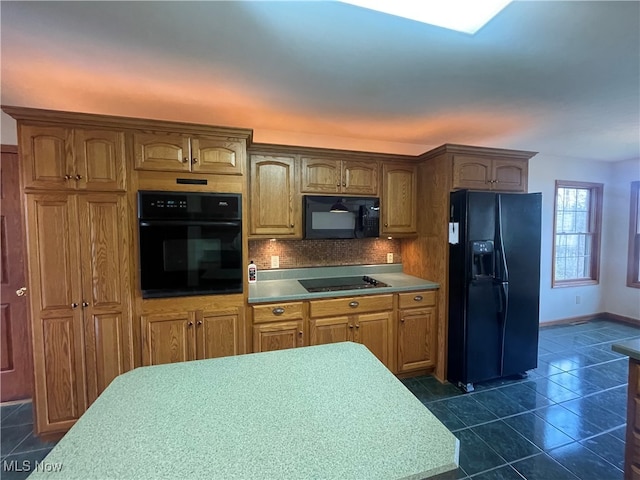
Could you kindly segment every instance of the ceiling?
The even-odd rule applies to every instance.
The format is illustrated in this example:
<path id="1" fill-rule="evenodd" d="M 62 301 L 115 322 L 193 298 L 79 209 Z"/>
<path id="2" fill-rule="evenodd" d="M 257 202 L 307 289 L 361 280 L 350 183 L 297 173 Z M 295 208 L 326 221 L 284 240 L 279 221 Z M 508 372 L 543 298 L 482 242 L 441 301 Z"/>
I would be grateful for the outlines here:
<path id="1" fill-rule="evenodd" d="M 336 2 L 154 2 L 4 2 L 0 2 L 1 28 L 1 104 L 254 128 L 254 141 L 399 153 L 418 154 L 444 143 L 452 143 L 531 150 L 554 156 L 614 161 L 640 158 L 640 3 L 635 1 L 517 1 L 506 7 L 498 16 L 473 36 Z"/>

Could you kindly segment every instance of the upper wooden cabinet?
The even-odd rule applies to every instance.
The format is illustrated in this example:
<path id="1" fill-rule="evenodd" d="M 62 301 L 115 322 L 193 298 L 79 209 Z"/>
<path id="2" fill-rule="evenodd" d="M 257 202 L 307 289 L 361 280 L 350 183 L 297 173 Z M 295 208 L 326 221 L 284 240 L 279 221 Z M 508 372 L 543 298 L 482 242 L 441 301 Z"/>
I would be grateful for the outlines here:
<path id="1" fill-rule="evenodd" d="M 190 172 L 220 174 L 240 175 L 244 173 L 246 142 L 245 138 L 222 137 L 156 132 L 154 133 L 133 133 L 133 139 L 135 162 L 135 168 L 139 170 Z"/>
<path id="2" fill-rule="evenodd" d="M 520 159 L 496 159 L 488 157 L 478 157 L 463 155 L 453 155 L 453 189 L 467 189 L 514 192 L 527 192 L 528 160 Z"/>
<path id="3" fill-rule="evenodd" d="M 378 174 L 379 166 L 377 161 L 366 162 L 341 160 L 317 157 L 301 157 L 301 184 L 300 189 L 302 193 L 344 194 L 377 195 L 378 191 Z"/>
<path id="4" fill-rule="evenodd" d="M 295 157 L 270 155 L 251 155 L 250 164 L 250 235 L 257 236 L 300 238 L 302 234 L 301 199 L 296 187 L 296 174 Z"/>
<path id="5" fill-rule="evenodd" d="M 125 189 L 125 164 L 124 133 L 110 130 L 72 128 L 53 126 L 31 125 L 20 125 L 20 150 L 23 166 L 24 187 L 30 189 L 47 189 L 116 191 Z"/>
<path id="6" fill-rule="evenodd" d="M 417 230 L 417 165 L 412 163 L 401 163 L 385 162 L 382 167 L 383 175 L 383 190 L 381 198 L 382 217 L 381 235 L 410 234 L 415 234 Z"/>

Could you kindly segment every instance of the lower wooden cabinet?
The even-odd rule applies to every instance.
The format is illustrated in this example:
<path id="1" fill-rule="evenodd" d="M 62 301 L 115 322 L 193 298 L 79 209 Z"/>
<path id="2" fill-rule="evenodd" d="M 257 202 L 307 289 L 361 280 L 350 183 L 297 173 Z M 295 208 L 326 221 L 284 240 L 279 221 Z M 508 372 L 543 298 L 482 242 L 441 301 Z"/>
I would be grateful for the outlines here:
<path id="1" fill-rule="evenodd" d="M 429 368 L 435 365 L 436 358 L 437 326 L 436 303 L 436 291 L 422 291 L 399 294 L 398 332 L 398 352 L 397 367 L 398 373 L 402 373 Z"/>
<path id="2" fill-rule="evenodd" d="M 253 352 L 261 352 L 299 347 L 304 346 L 306 342 L 303 302 L 288 302 L 284 303 L 259 305 L 252 307 L 253 317 Z"/>
<path id="3" fill-rule="evenodd" d="M 376 296 L 350 297 L 326 300 L 317 300 L 309 302 L 310 306 L 309 335 L 311 345 L 315 345 L 345 341 L 351 341 L 363 344 L 382 362 L 389 368 L 392 368 L 391 361 L 393 348 L 392 341 L 393 295 L 378 295 Z"/>
<path id="4" fill-rule="evenodd" d="M 300 347 L 304 345 L 304 335 L 303 320 L 295 320 L 294 321 L 267 323 L 254 326 L 254 352 L 261 352 Z"/>
<path id="5" fill-rule="evenodd" d="M 67 431 L 116 376 L 131 369 L 133 365 L 130 303 L 127 209 L 124 196 L 116 193 L 89 193 L 85 194 L 48 193 L 25 195 L 27 222 L 29 288 L 34 366 L 34 408 L 37 434 Z"/>
<path id="6" fill-rule="evenodd" d="M 240 354 L 240 317 L 238 312 L 227 312 L 198 310 L 169 313 L 153 313 L 142 316 L 143 360 L 143 365 L 155 365 L 200 359 L 214 358 Z"/>

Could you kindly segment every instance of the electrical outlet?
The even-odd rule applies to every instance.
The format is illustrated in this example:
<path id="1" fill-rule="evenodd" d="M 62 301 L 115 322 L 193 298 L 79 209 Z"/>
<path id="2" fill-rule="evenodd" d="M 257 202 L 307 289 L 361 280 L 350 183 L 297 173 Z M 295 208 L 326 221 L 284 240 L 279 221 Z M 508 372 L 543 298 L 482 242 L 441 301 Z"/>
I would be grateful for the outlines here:
<path id="1" fill-rule="evenodd" d="M 387 253 L 387 263 L 393 263 L 393 253 Z"/>
<path id="2" fill-rule="evenodd" d="M 580 295 L 576 295 L 575 299 L 575 303 L 578 304 L 582 303 L 581 302 L 581 297 Z"/>
<path id="3" fill-rule="evenodd" d="M 275 255 L 271 256 L 271 268 L 279 268 L 279 256 Z"/>

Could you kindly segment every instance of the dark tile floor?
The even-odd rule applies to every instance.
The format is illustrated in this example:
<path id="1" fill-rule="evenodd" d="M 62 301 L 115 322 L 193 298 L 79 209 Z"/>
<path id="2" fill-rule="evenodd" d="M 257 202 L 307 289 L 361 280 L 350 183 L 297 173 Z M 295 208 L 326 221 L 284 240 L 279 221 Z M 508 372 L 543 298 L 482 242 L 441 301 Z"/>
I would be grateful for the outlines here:
<path id="1" fill-rule="evenodd" d="M 405 385 L 461 440 L 460 465 L 456 478 L 480 480 L 618 480 L 622 479 L 628 364 L 628 358 L 611 351 L 611 344 L 625 339 L 640 338 L 640 329 L 607 321 L 595 321 L 579 325 L 541 328 L 538 368 L 530 372 L 527 379 L 505 379 L 477 384 L 474 392 L 465 394 L 450 384 L 441 384 L 431 376 L 403 380 Z M 4 405 L 0 408 L 1 420 L 0 479 L 25 479 L 29 473 L 25 467 L 43 459 L 55 443 L 43 442 L 33 435 L 33 418 L 31 401 L 20 404 Z"/>
<path id="2" fill-rule="evenodd" d="M 578 325 L 567 325 L 541 328 L 540 333 L 538 368 L 530 372 L 527 379 L 505 379 L 476 384 L 474 393 L 464 394 L 451 384 L 441 384 L 432 377 L 428 376 L 402 380 L 405 384 L 460 440 L 460 465 L 456 478 L 480 480 L 557 480 L 619 480 L 623 478 L 628 358 L 611 351 L 611 343 L 640 337 L 640 329 L 628 325 L 601 320 Z"/>

